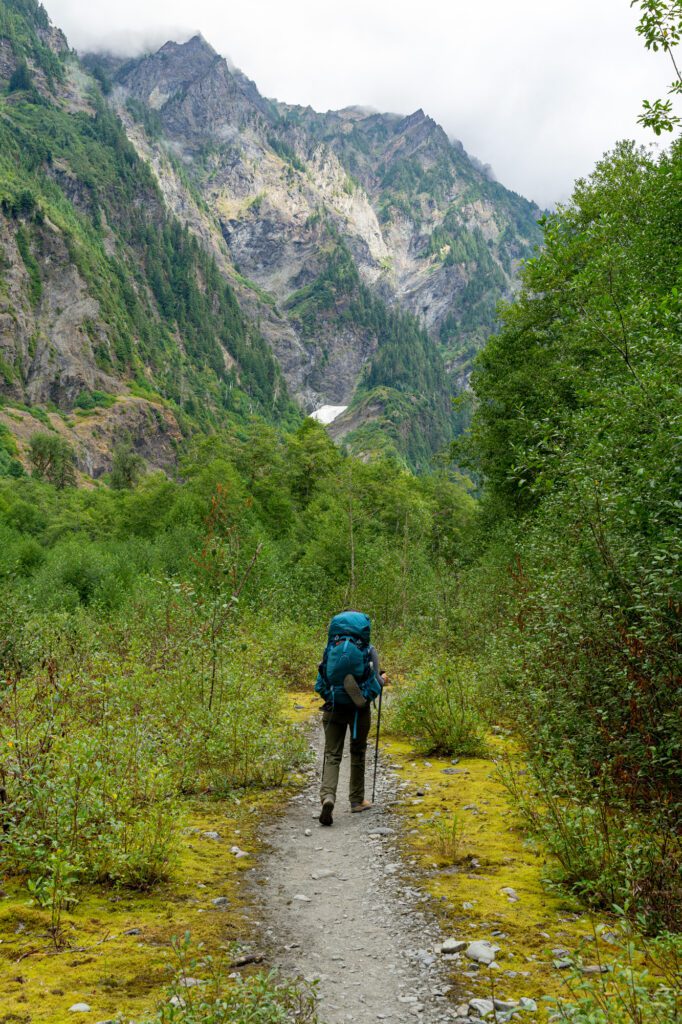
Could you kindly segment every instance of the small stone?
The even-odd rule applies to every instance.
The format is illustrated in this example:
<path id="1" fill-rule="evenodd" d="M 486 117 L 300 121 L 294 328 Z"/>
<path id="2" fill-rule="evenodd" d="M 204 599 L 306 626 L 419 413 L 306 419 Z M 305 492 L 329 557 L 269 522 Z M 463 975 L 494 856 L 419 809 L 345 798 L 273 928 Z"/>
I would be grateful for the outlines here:
<path id="1" fill-rule="evenodd" d="M 561 947 L 554 947 L 552 951 L 553 956 L 559 958 L 564 958 L 570 956 L 570 952 L 568 949 Z"/>
<path id="2" fill-rule="evenodd" d="M 76 1003 L 69 1007 L 69 1012 L 82 1012 L 84 1013 L 92 1011 L 90 1005 L 84 1002 Z"/>
<path id="3" fill-rule="evenodd" d="M 425 793 L 424 789 L 421 789 L 421 788 L 416 791 L 416 796 L 421 797 L 422 797 L 426 794 Z"/>
<path id="4" fill-rule="evenodd" d="M 298 894 L 293 896 L 293 900 L 299 901 L 302 902 L 311 902 L 311 898 L 303 894 Z"/>
<path id="5" fill-rule="evenodd" d="M 494 1009 L 499 1012 L 509 1012 L 517 1009 L 518 1005 L 516 1001 L 506 1001 L 493 998 Z"/>
<path id="6" fill-rule="evenodd" d="M 517 892 L 511 887 L 504 887 L 500 890 L 503 894 L 507 895 L 510 901 L 515 902 L 519 899 Z"/>
<path id="7" fill-rule="evenodd" d="M 307 827 L 304 831 L 304 835 L 308 837 L 312 836 L 312 830 L 308 828 Z"/>
<path id="8" fill-rule="evenodd" d="M 249 856 L 249 854 L 241 849 L 237 846 L 231 846 L 231 853 L 238 859 Z"/>
<path id="9" fill-rule="evenodd" d="M 181 987 L 190 988 L 206 984 L 206 982 L 192 977 L 183 977 L 178 983 Z"/>
<path id="10" fill-rule="evenodd" d="M 184 999 L 177 995 L 173 995 L 169 1001 L 170 1005 L 174 1007 L 183 1009 L 186 1007 L 186 1003 Z"/>
<path id="11" fill-rule="evenodd" d="M 202 837 L 215 841 L 220 840 L 220 836 L 218 832 L 209 830 L 210 831 L 205 831 L 201 833 Z"/>
<path id="12" fill-rule="evenodd" d="M 463 902 L 462 905 L 462 909 L 467 911 L 475 909 L 474 908 L 474 903 L 470 902 Z"/>
<path id="13" fill-rule="evenodd" d="M 466 950 L 466 957 L 476 962 L 489 965 L 495 960 L 496 953 L 499 952 L 500 947 L 494 945 L 486 940 L 478 940 L 469 944 Z"/>
<path id="14" fill-rule="evenodd" d="M 495 1007 L 492 1000 L 483 998 L 476 998 L 469 1001 L 469 1011 L 475 1013 L 484 1018 L 494 1013 Z"/>
<path id="15" fill-rule="evenodd" d="M 588 976 L 606 973 L 608 972 L 608 967 L 605 965 L 586 965 L 581 967 L 581 973 Z"/>
<path id="16" fill-rule="evenodd" d="M 553 965 L 556 969 L 561 970 L 570 968 L 572 965 L 572 960 L 565 958 L 559 959 L 553 959 Z"/>
<path id="17" fill-rule="evenodd" d="M 220 896 L 215 898 L 211 900 L 212 905 L 218 908 L 225 908 L 229 906 L 230 902 L 229 898 L 224 896 Z"/>
<path id="18" fill-rule="evenodd" d="M 529 1012 L 537 1012 L 537 1005 L 536 1001 L 530 998 L 526 997 L 521 997 L 518 1005 L 521 1010 Z"/>
<path id="19" fill-rule="evenodd" d="M 142 934 L 142 929 L 138 927 L 134 927 L 123 932 L 124 935 L 132 936 L 136 936 Z"/>
<path id="20" fill-rule="evenodd" d="M 466 940 L 459 940 L 452 938 L 448 938 L 441 944 L 441 953 L 446 955 L 459 953 L 465 950 L 469 944 Z"/>
<path id="21" fill-rule="evenodd" d="M 389 827 L 374 827 L 371 832 L 368 833 L 370 837 L 386 836 L 394 834 L 395 830 Z"/>

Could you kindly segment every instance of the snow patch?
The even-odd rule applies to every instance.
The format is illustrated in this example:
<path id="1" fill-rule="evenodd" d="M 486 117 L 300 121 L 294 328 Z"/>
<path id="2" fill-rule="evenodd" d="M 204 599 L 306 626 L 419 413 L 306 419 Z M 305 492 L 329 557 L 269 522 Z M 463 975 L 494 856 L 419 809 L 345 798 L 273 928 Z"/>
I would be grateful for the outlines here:
<path id="1" fill-rule="evenodd" d="M 324 405 L 310 414 L 310 418 L 312 418 L 324 425 L 328 425 L 332 422 L 348 408 L 348 406 L 340 406 Z"/>

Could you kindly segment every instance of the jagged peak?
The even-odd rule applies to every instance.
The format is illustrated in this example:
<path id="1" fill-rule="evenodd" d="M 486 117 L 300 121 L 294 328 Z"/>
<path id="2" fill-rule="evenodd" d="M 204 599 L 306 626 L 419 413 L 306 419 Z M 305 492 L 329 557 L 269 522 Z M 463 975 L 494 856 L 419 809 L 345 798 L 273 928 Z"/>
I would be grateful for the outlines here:
<path id="1" fill-rule="evenodd" d="M 197 32 L 187 40 L 183 42 L 178 42 L 173 40 L 169 40 L 156 52 L 160 54 L 168 54 L 181 52 L 186 55 L 193 52 L 214 57 L 218 56 L 217 52 L 205 38 L 201 32 Z"/>
<path id="2" fill-rule="evenodd" d="M 422 108 L 419 108 L 411 114 L 404 117 L 397 126 L 397 131 L 405 131 L 415 126 L 425 124 L 431 127 L 438 127 L 437 123 L 430 116 L 426 115 Z"/>

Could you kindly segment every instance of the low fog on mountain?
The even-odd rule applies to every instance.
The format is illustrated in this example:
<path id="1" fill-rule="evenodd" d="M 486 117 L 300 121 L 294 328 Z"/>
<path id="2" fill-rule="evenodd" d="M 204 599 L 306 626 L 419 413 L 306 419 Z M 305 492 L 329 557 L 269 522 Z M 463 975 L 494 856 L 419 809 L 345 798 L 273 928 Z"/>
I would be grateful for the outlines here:
<path id="1" fill-rule="evenodd" d="M 545 207 L 567 197 L 574 177 L 586 173 L 602 152 L 622 136 L 652 141 L 635 123 L 640 97 L 659 94 L 668 73 L 662 56 L 643 51 L 634 32 L 636 17 L 623 0 L 582 0 L 543 4 L 530 0 L 511 5 L 500 0 L 483 5 L 431 0 L 419 5 L 383 0 L 317 5 L 305 0 L 285 4 L 271 0 L 236 6 L 201 0 L 188 9 L 183 0 L 127 0 L 111 5 L 85 5 L 79 0 L 49 0 L 48 10 L 79 49 L 108 48 L 133 56 L 171 40 L 184 41 L 199 30 L 220 53 L 234 61 L 270 97 L 323 111 L 357 104 L 408 114 L 421 107 L 485 163 L 490 163 L 501 181 Z"/>

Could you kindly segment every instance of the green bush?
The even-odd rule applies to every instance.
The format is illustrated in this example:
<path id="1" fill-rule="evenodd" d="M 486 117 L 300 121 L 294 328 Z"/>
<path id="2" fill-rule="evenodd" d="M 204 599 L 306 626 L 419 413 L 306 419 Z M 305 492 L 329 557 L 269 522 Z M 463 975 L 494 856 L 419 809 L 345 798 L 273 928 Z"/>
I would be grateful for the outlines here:
<path id="1" fill-rule="evenodd" d="M 130 554 L 78 539 L 66 539 L 49 551 L 36 574 L 34 582 L 34 599 L 37 607 L 44 610 L 74 610 L 80 605 L 86 606 L 93 605 L 110 610 L 119 607 L 125 601 L 134 573 L 134 564 L 131 564 Z"/>
<path id="2" fill-rule="evenodd" d="M 644 962 L 642 963 L 634 944 L 634 935 L 627 929 L 622 929 L 618 935 L 610 934 L 610 953 L 612 957 L 614 941 L 618 950 L 618 956 L 614 965 L 595 977 L 586 976 L 581 972 L 582 960 L 577 958 L 575 969 L 566 982 L 569 994 L 568 1000 L 556 1001 L 554 1019 L 575 1024 L 678 1024 L 682 1019 L 682 939 L 680 935 L 664 934 L 657 939 L 644 944 Z M 599 938 L 606 929 L 602 928 L 595 934 L 596 946 L 590 950 L 590 961 L 599 956 Z M 642 948 L 641 937 L 637 947 Z"/>
<path id="3" fill-rule="evenodd" d="M 389 719 L 389 728 L 397 734 L 410 740 L 422 753 L 471 756 L 483 756 L 486 752 L 484 724 L 478 706 L 479 697 L 476 687 L 462 665 L 440 663 L 433 666 L 431 671 L 425 670 L 415 680 L 400 687 L 393 699 Z"/>
<path id="4" fill-rule="evenodd" d="M 209 956 L 191 955 L 189 933 L 182 943 L 174 942 L 174 948 L 179 965 L 175 980 L 168 992 L 167 1002 L 159 1008 L 153 1024 L 318 1024 L 315 987 L 301 979 L 291 980 L 283 978 L 275 972 L 259 972 L 245 978 L 230 973 L 229 961 L 221 961 Z M 206 984 L 187 986 L 183 982 L 188 977 L 198 978 Z"/>
<path id="5" fill-rule="evenodd" d="M 69 486 L 74 486 L 76 482 L 75 467 L 75 453 L 71 445 L 63 438 L 57 434 L 37 433 L 30 437 L 30 457 L 35 476 L 39 479 L 44 479 L 55 485 L 59 489 Z"/>
<path id="6" fill-rule="evenodd" d="M 540 838 L 556 860 L 549 867 L 549 878 L 575 894 L 587 905 L 608 910 L 617 905 L 638 919 L 640 927 L 650 932 L 682 929 L 682 841 L 668 808 L 651 807 L 647 814 L 637 813 L 619 798 L 607 776 L 602 776 L 601 785 L 591 789 L 575 774 L 570 756 L 565 753 L 540 761 L 529 762 L 530 773 L 520 776 L 510 761 L 498 761 L 498 771 L 532 833 Z"/>

